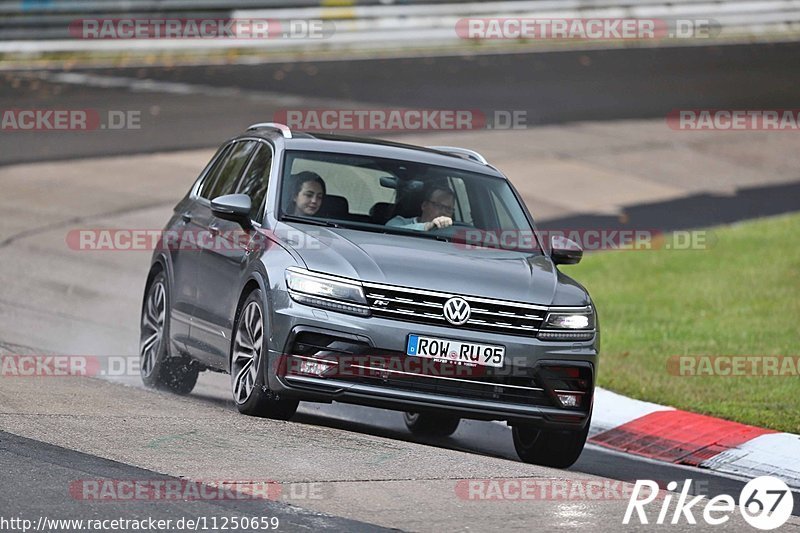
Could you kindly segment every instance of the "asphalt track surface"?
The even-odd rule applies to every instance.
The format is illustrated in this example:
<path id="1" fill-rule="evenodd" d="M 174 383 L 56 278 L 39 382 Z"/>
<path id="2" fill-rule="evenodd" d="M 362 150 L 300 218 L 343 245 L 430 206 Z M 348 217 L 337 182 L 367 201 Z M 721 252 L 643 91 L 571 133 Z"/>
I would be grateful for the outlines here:
<path id="1" fill-rule="evenodd" d="M 42 80 L 39 72 L 0 72 L 0 109 L 27 108 L 130 110 L 141 112 L 142 130 L 78 132 L 4 132 L 0 165 L 8 163 L 218 146 L 220 139 L 235 134 L 250 123 L 271 120 L 276 111 L 299 108 L 350 108 L 355 105 L 377 108 L 407 107 L 429 109 L 525 110 L 528 125 L 633 118 L 661 118 L 678 108 L 795 108 L 800 84 L 800 42 L 755 45 L 576 51 L 341 61 L 176 67 L 143 67 L 71 71 L 67 74 L 101 77 L 88 85 L 85 79 L 64 78 L 54 71 Z"/>
<path id="2" fill-rule="evenodd" d="M 9 478 L 29 482 L 4 483 L 0 489 L 0 499 L 3 503 L 3 515 L 7 519 L 13 516 L 42 516 L 54 519 L 70 517 L 124 517 L 130 519 L 177 520 L 181 518 L 195 519 L 206 516 L 207 522 L 216 516 L 220 524 L 223 517 L 276 517 L 282 530 L 334 530 L 361 532 L 384 531 L 390 530 L 351 520 L 325 516 L 270 500 L 206 500 L 186 501 L 180 500 L 152 501 L 91 501 L 63 497 L 62 487 L 66 487 L 80 479 L 150 479 L 166 483 L 177 479 L 154 472 L 14 435 L 0 430 L 0 460 Z"/>
<path id="3" fill-rule="evenodd" d="M 661 117 L 676 107 L 792 107 L 800 77 L 800 44 L 741 47 L 574 52 L 545 54 L 309 63 L 294 65 L 276 64 L 240 66 L 93 70 L 90 75 L 186 84 L 203 88 L 186 96 L 145 90 L 131 91 L 129 86 L 105 88 L 33 78 L 29 74 L 7 73 L 0 89 L 0 108 L 50 107 L 71 108 L 134 109 L 146 111 L 147 132 L 82 133 L 70 134 L 24 133 L 3 135 L 0 164 L 18 162 L 169 150 L 217 145 L 221 138 L 239 131 L 243 124 L 270 118 L 273 112 L 289 105 L 313 105 L 348 102 L 378 106 L 413 106 L 432 108 L 525 109 L 536 124 L 619 118 Z M 29 515 L 50 512 L 64 516 L 88 511 L 86 504 L 68 500 L 56 489 L 79 477 L 129 478 L 164 475 L 100 457 L 0 431 L 0 463 L 6 475 L 0 494 L 4 509 Z M 451 438 L 434 441 L 418 440 L 407 433 L 397 412 L 334 404 L 329 406 L 305 405 L 294 420 L 297 424 L 421 445 L 424 449 L 465 452 L 474 456 L 516 461 L 508 428 L 495 424 L 465 422 Z M 743 481 L 631 457 L 590 446 L 570 471 L 624 480 L 647 479 L 666 480 L 691 478 L 704 485 L 706 495 L 739 494 Z M 233 512 L 263 514 L 264 508 L 254 509 L 243 503 L 177 502 L 173 504 L 125 503 L 116 508 L 105 504 L 89 511 L 104 517 L 122 514 L 173 517 L 180 514 L 223 515 Z M 375 526 L 288 508 L 279 503 L 269 503 L 269 512 L 285 517 L 288 530 L 325 528 L 367 531 Z M 760 215 L 795 210 L 796 185 L 742 192 L 743 204 L 763 203 Z M 753 210 L 737 216 L 735 204 L 709 214 L 701 199 L 689 209 L 706 217 L 684 223 L 691 227 L 751 217 Z M 231 409 L 222 380 L 215 380 L 200 393 L 198 400 Z M 662 211 L 643 206 L 643 216 L 673 215 L 681 200 L 659 206 Z M 598 524 L 599 530 L 617 530 L 615 523 Z M 795 515 L 800 515 L 800 498 L 795 494 Z M 277 106 L 270 94 L 287 98 Z M 213 89 L 234 88 L 228 96 Z"/>

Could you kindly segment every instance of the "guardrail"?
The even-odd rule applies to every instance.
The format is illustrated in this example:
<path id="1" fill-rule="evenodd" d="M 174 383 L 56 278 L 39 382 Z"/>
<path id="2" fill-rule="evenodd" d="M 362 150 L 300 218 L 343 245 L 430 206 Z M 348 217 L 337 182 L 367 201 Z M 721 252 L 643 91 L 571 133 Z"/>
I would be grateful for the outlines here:
<path id="1" fill-rule="evenodd" d="M 470 17 L 510 17 L 548 19 L 607 18 L 628 18 L 674 20 L 679 19 L 707 19 L 728 30 L 749 30 L 754 34 L 785 29 L 800 29 L 800 0 L 569 0 L 525 0 L 521 1 L 466 2 L 455 5 L 430 4 L 416 5 L 356 6 L 348 8 L 308 8 L 265 10 L 234 10 L 231 16 L 245 18 L 333 18 L 336 23 L 336 32 L 331 41 L 344 42 L 410 41 L 410 39 L 451 41 L 459 39 L 454 28 L 459 20 Z"/>
<path id="2" fill-rule="evenodd" d="M 386 4 L 379 0 L 350 1 L 347 6 L 321 6 L 318 2 L 288 2 L 284 0 L 236 0 L 229 2 L 213 0 L 133 0 L 126 2 L 35 2 L 24 8 L 27 2 L 0 2 L 0 24 L 0 53 L 22 52 L 27 53 L 86 51 L 180 50 L 229 48 L 300 49 L 374 48 L 423 45 L 430 46 L 463 43 L 456 32 L 457 21 L 469 17 L 508 17 L 550 19 L 596 18 L 685 19 L 708 19 L 720 27 L 723 34 L 738 36 L 784 35 L 790 38 L 800 35 L 800 0 L 531 0 L 472 2 L 456 2 L 445 0 L 409 0 L 401 4 Z M 70 38 L 69 25 L 78 18 L 223 18 L 280 20 L 321 19 L 334 28 L 324 39 L 238 39 L 234 38 L 198 39 L 85 40 Z"/>

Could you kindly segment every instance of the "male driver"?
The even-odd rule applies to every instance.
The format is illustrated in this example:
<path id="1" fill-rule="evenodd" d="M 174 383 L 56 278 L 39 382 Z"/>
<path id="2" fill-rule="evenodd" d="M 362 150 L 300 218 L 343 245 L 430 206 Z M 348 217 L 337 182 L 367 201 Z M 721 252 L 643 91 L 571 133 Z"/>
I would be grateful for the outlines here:
<path id="1" fill-rule="evenodd" d="M 426 193 L 425 198 L 421 205 L 421 216 L 410 218 L 400 216 L 396 216 L 388 221 L 385 225 L 389 226 L 422 231 L 429 231 L 435 228 L 445 228 L 451 226 L 453 222 L 452 218 L 454 210 L 455 196 L 453 191 L 449 187 L 443 186 L 433 186 Z"/>

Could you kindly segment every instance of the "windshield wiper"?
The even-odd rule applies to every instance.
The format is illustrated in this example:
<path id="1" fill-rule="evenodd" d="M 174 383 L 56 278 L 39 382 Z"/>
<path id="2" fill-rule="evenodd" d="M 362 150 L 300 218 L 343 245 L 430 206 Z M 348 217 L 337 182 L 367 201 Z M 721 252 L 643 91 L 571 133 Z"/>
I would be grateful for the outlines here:
<path id="1" fill-rule="evenodd" d="M 382 226 L 383 233 L 396 235 L 415 236 L 437 240 L 443 242 L 450 242 L 451 239 L 445 235 L 430 232 L 413 230 L 389 226 Z"/>
<path id="2" fill-rule="evenodd" d="M 328 227 L 341 228 L 360 230 L 377 233 L 421 237 L 436 240 L 443 242 L 450 242 L 451 238 L 445 235 L 428 232 L 419 231 L 387 226 L 356 222 L 335 222 L 325 219 L 308 218 L 294 215 L 283 215 L 282 221 L 305 223 Z"/>
<path id="3" fill-rule="evenodd" d="M 418 236 L 448 242 L 450 241 L 446 236 L 433 234 L 415 230 L 405 229 L 401 227 L 396 227 L 357 222 L 353 222 L 342 225 L 342 227 L 366 231 L 375 233 L 410 236 Z"/>
<path id="4" fill-rule="evenodd" d="M 326 219 L 320 219 L 310 218 L 293 215 L 284 215 L 281 220 L 283 221 L 304 223 L 321 226 L 332 227 L 337 228 L 341 226 L 339 224 Z"/>

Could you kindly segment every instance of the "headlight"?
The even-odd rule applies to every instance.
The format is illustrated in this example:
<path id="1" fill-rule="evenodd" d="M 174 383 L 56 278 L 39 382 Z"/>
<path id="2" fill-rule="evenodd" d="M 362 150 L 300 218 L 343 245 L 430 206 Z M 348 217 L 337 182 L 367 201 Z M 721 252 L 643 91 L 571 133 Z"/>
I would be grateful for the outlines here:
<path id="1" fill-rule="evenodd" d="M 539 332 L 539 338 L 546 340 L 562 340 L 566 341 L 575 340 L 591 340 L 595 333 L 595 317 L 594 312 L 591 306 L 587 306 L 582 308 L 577 308 L 551 309 L 544 321 Z"/>
<path id="2" fill-rule="evenodd" d="M 341 279 L 323 274 L 319 274 L 296 268 L 286 269 L 286 282 L 291 298 L 299 303 L 331 310 L 364 316 L 369 316 L 370 313 L 362 287 L 359 283 Z"/>

